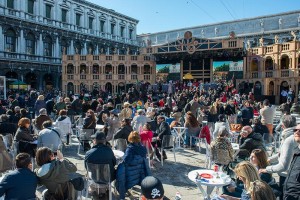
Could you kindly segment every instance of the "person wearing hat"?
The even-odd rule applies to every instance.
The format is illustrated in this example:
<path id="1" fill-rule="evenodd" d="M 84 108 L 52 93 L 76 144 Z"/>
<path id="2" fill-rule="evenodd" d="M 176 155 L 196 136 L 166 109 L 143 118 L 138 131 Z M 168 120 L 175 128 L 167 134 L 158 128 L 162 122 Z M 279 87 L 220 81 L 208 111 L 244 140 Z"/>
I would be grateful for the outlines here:
<path id="1" fill-rule="evenodd" d="M 109 164 L 110 166 L 111 181 L 115 180 L 115 170 L 114 166 L 116 165 L 116 159 L 112 150 L 109 146 L 106 145 L 106 137 L 104 132 L 98 131 L 93 135 L 91 137 L 93 140 L 93 145 L 94 145 L 90 150 L 86 152 L 84 161 L 85 165 L 86 168 L 87 164 L 87 163 L 100 164 Z"/>
<path id="2" fill-rule="evenodd" d="M 132 112 L 131 108 L 129 108 L 130 103 L 129 102 L 125 102 L 124 104 L 124 108 L 122 110 L 119 115 L 119 117 L 121 121 L 126 118 L 131 118 L 132 114 Z"/>
<path id="3" fill-rule="evenodd" d="M 114 109 L 110 111 L 110 117 L 106 117 L 105 120 L 106 124 L 107 123 L 108 130 L 106 140 L 109 141 L 113 139 L 113 136 L 120 127 L 120 121 L 118 117 L 118 110 L 116 109 Z"/>
<path id="4" fill-rule="evenodd" d="M 157 178 L 153 176 L 148 176 L 144 178 L 141 183 L 141 190 L 142 200 L 154 200 L 152 199 L 158 200 L 162 200 L 164 196 L 164 190 L 162 182 Z"/>

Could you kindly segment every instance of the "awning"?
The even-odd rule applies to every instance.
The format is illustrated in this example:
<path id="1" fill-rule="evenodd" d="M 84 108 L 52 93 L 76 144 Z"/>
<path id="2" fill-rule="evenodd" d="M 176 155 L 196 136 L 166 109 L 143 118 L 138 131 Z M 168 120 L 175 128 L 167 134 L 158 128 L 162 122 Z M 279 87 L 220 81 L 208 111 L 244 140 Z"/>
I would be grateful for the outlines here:
<path id="1" fill-rule="evenodd" d="M 183 78 L 184 79 L 189 80 L 194 79 L 194 78 L 191 73 L 188 73 L 184 75 Z"/>

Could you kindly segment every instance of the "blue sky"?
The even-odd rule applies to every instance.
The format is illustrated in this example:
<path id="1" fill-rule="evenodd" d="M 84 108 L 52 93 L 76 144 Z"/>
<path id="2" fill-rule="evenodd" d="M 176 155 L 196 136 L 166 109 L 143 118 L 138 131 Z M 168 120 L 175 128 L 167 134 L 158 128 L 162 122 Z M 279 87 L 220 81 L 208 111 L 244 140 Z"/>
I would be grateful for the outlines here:
<path id="1" fill-rule="evenodd" d="M 152 33 L 170 30 L 207 24 L 259 16 L 283 12 L 292 11 L 298 9 L 300 10 L 300 0 L 87 0 L 91 2 L 107 8 L 111 9 L 139 20 L 137 31 L 138 34 L 147 33 Z"/>

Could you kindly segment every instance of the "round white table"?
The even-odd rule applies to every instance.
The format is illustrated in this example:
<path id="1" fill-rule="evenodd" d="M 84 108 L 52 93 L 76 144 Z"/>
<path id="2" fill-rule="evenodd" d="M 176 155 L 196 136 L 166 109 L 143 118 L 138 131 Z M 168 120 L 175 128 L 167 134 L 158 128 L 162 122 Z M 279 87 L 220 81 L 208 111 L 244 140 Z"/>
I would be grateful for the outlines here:
<path id="1" fill-rule="evenodd" d="M 212 170 L 201 169 L 197 170 L 194 170 L 189 172 L 188 174 L 188 178 L 195 183 L 198 187 L 201 193 L 203 194 L 204 198 L 205 199 L 209 200 L 211 199 L 210 196 L 215 186 L 216 187 L 220 187 L 228 185 L 232 182 L 231 181 L 230 177 L 225 174 L 226 173 L 220 172 L 217 173 Z M 197 173 L 200 175 L 206 173 L 204 174 L 209 174 L 213 176 L 213 178 L 209 179 L 202 178 L 200 179 L 196 179 Z M 205 191 L 202 186 L 207 186 L 207 190 Z M 217 175 L 219 175 L 219 178 L 217 178 Z"/>
<path id="2" fill-rule="evenodd" d="M 96 124 L 96 129 L 99 130 L 103 129 L 104 127 L 104 125 Z"/>

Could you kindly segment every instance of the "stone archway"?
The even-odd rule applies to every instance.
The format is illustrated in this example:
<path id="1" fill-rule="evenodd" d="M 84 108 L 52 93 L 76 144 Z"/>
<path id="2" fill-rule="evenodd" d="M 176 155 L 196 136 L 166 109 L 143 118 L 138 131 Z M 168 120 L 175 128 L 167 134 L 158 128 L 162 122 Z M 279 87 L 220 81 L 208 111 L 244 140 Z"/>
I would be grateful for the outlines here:
<path id="1" fill-rule="evenodd" d="M 275 85 L 273 81 L 270 81 L 269 86 L 269 91 L 268 95 L 274 95 L 275 93 L 274 94 L 275 90 L 274 92 L 275 88 Z"/>
<path id="2" fill-rule="evenodd" d="M 256 81 L 254 87 L 254 95 L 261 95 L 262 93 L 262 85 L 260 81 Z"/>
<path id="3" fill-rule="evenodd" d="M 113 83 L 107 82 L 105 85 L 105 90 L 111 94 L 112 94 L 113 89 L 112 84 Z"/>

